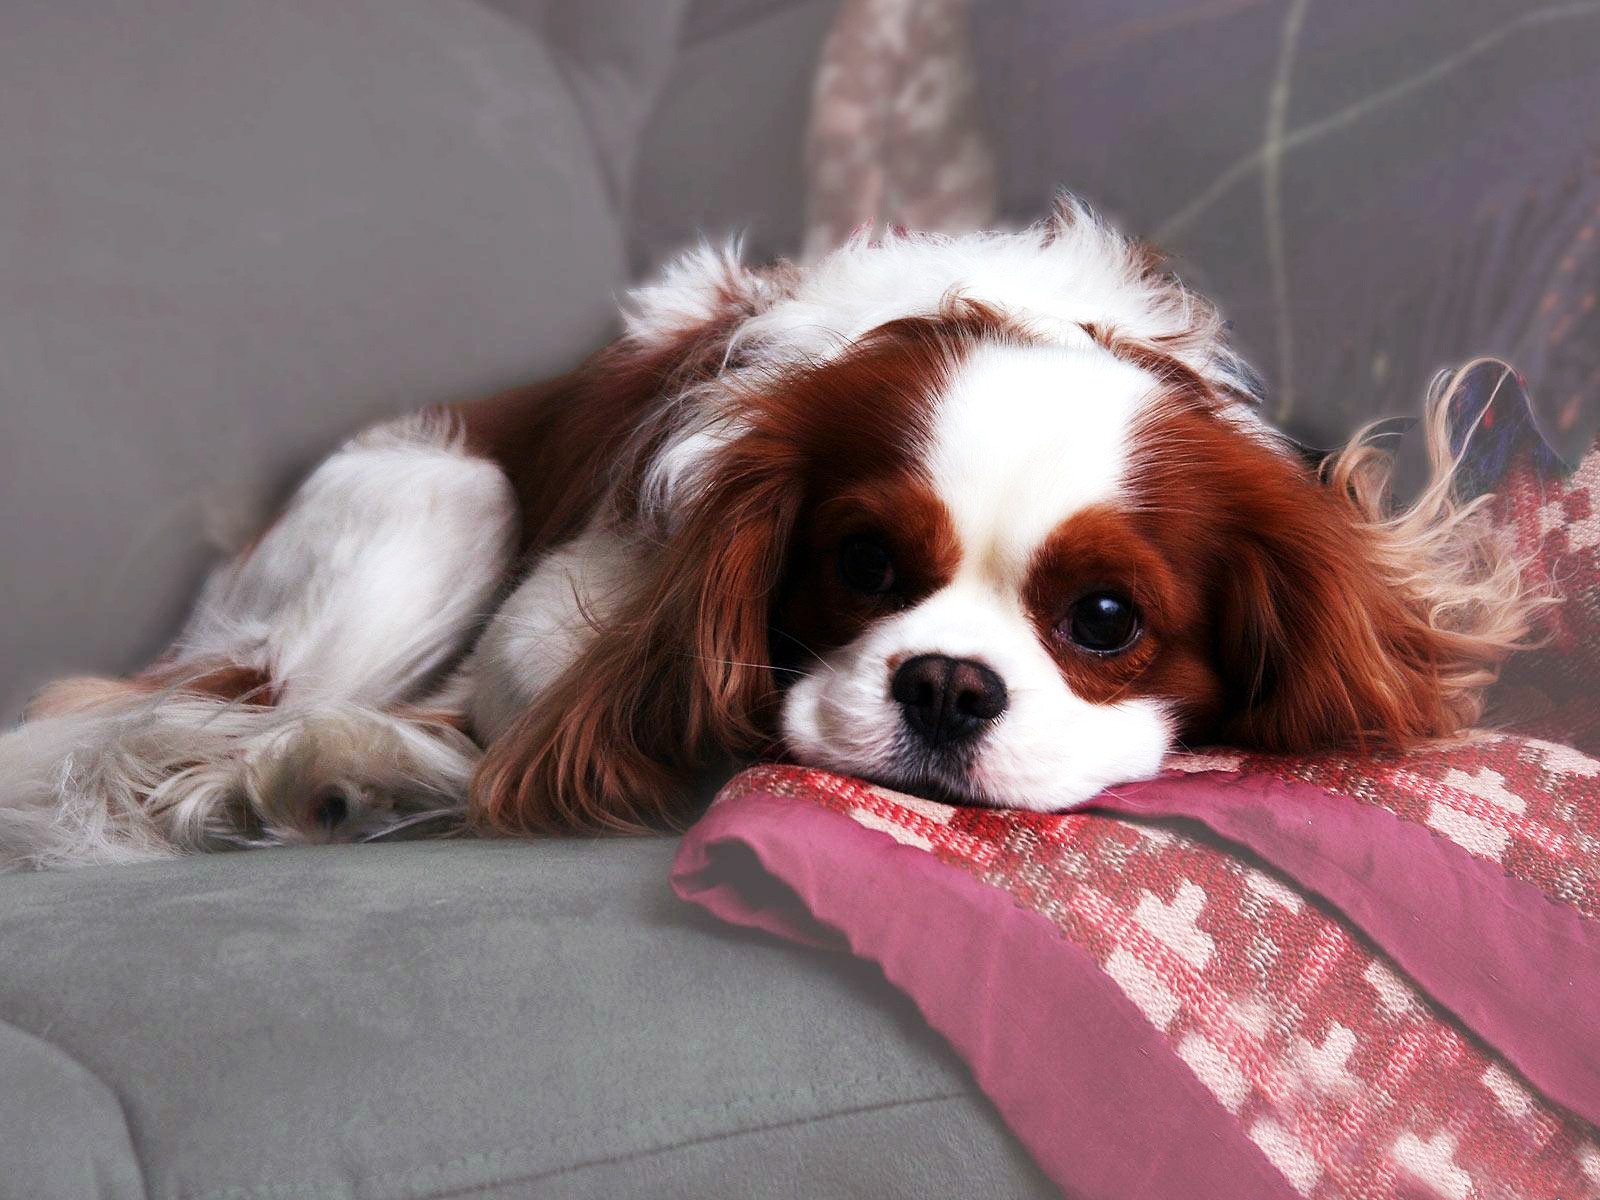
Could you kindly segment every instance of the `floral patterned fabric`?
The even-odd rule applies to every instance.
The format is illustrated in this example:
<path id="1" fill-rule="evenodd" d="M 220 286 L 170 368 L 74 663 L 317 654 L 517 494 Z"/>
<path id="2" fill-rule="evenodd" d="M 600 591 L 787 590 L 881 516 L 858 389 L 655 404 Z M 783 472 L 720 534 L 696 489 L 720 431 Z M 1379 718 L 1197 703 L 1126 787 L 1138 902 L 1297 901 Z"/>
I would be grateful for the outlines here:
<path id="1" fill-rule="evenodd" d="M 995 216 L 996 182 L 993 158 L 981 126 L 967 34 L 967 0 L 843 0 L 821 53 L 806 147 L 808 191 L 804 256 L 813 257 L 833 249 L 859 228 L 885 229 L 894 226 L 955 233 L 989 225 Z"/>

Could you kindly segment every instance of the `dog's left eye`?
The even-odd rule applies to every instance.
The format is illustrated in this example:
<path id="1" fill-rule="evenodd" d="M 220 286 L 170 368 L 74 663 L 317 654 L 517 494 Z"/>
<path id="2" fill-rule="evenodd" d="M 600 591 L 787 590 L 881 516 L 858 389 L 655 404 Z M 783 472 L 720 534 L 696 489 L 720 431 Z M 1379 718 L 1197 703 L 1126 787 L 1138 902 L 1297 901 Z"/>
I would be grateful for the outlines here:
<path id="1" fill-rule="evenodd" d="M 895 575 L 891 555 L 882 542 L 872 535 L 858 534 L 847 538 L 841 545 L 838 552 L 838 567 L 840 576 L 845 585 L 854 591 L 864 595 L 877 596 L 888 592 L 895 582 Z"/>
<path id="2" fill-rule="evenodd" d="M 1058 626 L 1058 630 L 1077 646 L 1094 654 L 1113 654 L 1125 649 L 1136 641 L 1141 631 L 1138 612 L 1131 600 L 1114 592 L 1098 591 L 1083 596 L 1073 606 L 1065 620 Z"/>

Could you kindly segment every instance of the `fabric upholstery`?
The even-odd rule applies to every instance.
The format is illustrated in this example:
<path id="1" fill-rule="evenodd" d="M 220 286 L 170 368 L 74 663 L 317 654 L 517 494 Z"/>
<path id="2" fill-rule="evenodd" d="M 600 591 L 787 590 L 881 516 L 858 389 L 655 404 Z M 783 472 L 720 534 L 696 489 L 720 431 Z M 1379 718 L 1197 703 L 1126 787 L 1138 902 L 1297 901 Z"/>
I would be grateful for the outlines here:
<path id="1" fill-rule="evenodd" d="M 697 238 L 742 235 L 748 257 L 754 262 L 796 253 L 801 243 L 807 182 L 800 137 L 808 122 L 818 50 L 837 8 L 838 0 L 721 0 L 696 6 L 677 66 L 641 134 L 632 192 L 629 225 L 629 257 L 635 272 L 646 272 Z"/>
<path id="2" fill-rule="evenodd" d="M 587 0 L 581 4 L 533 0 L 483 0 L 486 4 L 523 22 L 549 44 L 584 118 L 594 156 L 602 169 L 614 212 L 620 217 L 625 208 L 640 127 L 653 108 L 658 93 L 672 72 L 686 21 L 693 6 L 690 0 Z"/>
<path id="3" fill-rule="evenodd" d="M 275 1197 L 557 1196 L 562 1197 L 926 1197 L 965 1179 L 983 1196 L 1032 1197 L 1052 1194 L 946 1048 L 866 965 L 724 930 L 671 894 L 665 880 L 675 841 L 450 842 L 212 856 L 163 865 L 7 878 L 0 899 L 0 1022 L 0 1198 L 140 1196 L 194 1200 L 268 1200 Z"/>
<path id="4" fill-rule="evenodd" d="M 1420 0 L 1373 0 L 1327 5 L 1152 0 L 1132 6 L 1103 0 L 990 0 L 973 6 L 971 29 L 989 124 L 1000 164 L 1003 216 L 1019 221 L 1039 217 L 1056 187 L 1069 186 L 1176 255 L 1176 269 L 1218 300 L 1248 355 L 1269 381 L 1270 408 L 1310 441 L 1332 446 L 1369 418 L 1414 412 L 1434 370 L 1482 354 L 1496 354 L 1518 367 L 1566 453 L 1580 454 L 1600 424 L 1593 374 L 1600 337 L 1600 125 L 1583 115 L 1600 111 L 1600 4 L 1529 5 L 1522 0 L 1462 0 L 1443 7 Z"/>
<path id="5" fill-rule="evenodd" d="M 5 1083 L 0 1089 L 0 1129 L 5 1132 L 0 1147 L 0 1195 L 35 1200 L 142 1200 L 146 1195 L 141 1171 L 121 1104 L 115 1092 L 69 1056 L 47 1042 L 9 1024 L 0 1024 L 0 1056 Z"/>
<path id="6" fill-rule="evenodd" d="M 621 227 L 609 183 L 624 165 L 603 157 L 567 45 L 509 15 L 475 3 L 292 1 L 271 5 L 153 0 L 132 5 L 6 5 L 0 25 L 0 262 L 0 536 L 0 717 L 13 718 L 30 689 L 63 670 L 125 670 L 161 648 L 220 542 L 246 538 L 288 484 L 348 431 L 387 414 L 559 371 L 610 333 L 613 293 L 626 277 Z M 643 74 L 664 75 L 675 45 L 669 38 Z"/>

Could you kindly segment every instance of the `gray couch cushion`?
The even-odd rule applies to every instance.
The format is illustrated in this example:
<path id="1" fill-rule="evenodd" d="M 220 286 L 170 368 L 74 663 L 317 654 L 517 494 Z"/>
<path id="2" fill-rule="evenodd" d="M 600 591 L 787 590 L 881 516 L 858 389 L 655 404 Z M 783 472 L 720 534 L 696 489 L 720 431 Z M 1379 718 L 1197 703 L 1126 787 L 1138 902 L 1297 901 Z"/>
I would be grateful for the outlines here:
<path id="1" fill-rule="evenodd" d="M 689 19 L 679 62 L 641 136 L 631 194 L 628 249 L 634 271 L 645 272 L 697 237 L 744 233 L 749 258 L 758 261 L 794 253 L 802 241 L 806 192 L 803 147 L 819 50 L 839 0 L 702 0 Z"/>
<path id="2" fill-rule="evenodd" d="M 0 1023 L 0 1145 L 0 1195 L 38 1200 L 82 1200 L 85 1196 L 113 1200 L 136 1200 L 144 1195 L 142 1177 L 123 1113 L 115 1093 L 61 1050 L 22 1030 Z"/>
<path id="3" fill-rule="evenodd" d="M 670 895 L 664 880 L 674 841 L 442 843 L 228 855 L 143 867 L 6 878 L 0 903 L 0 1018 L 28 1037 L 0 1038 L 0 1080 L 48 1068 L 50 1079 L 21 1091 L 30 1105 L 61 1114 L 24 1139 L 0 1137 L 0 1197 L 134 1195 L 112 1095 L 120 1101 L 149 1196 L 244 1200 L 455 1195 L 624 1197 L 1043 1196 L 1052 1194 L 949 1052 L 867 965 L 725 929 Z M 17 1191 L 12 1182 L 50 1176 L 45 1164 L 68 1164 L 86 1180 L 91 1144 L 107 1164 L 97 1191 Z"/>
<path id="4" fill-rule="evenodd" d="M 209 558 L 208 534 L 241 535 L 289 480 L 351 428 L 390 412 L 557 371 L 588 350 L 610 331 L 612 294 L 627 274 L 607 170 L 557 44 L 537 27 L 479 4 L 428 0 L 292 0 L 264 5 L 232 0 L 146 0 L 93 6 L 27 3 L 0 12 L 0 365 L 0 645 L 0 719 L 14 715 L 28 689 L 63 669 L 123 670 L 161 647 Z"/>
<path id="5" fill-rule="evenodd" d="M 617 213 L 625 208 L 639 131 L 673 68 L 692 0 L 585 0 L 581 3 L 557 0 L 483 0 L 487 4 L 531 26 L 551 46 L 581 107 Z"/>

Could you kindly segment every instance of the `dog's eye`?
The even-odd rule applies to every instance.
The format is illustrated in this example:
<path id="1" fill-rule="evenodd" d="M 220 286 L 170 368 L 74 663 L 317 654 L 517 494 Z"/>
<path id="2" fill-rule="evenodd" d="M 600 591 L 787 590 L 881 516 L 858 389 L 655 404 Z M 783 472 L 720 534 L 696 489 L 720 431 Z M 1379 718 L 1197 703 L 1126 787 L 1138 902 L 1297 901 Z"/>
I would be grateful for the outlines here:
<path id="1" fill-rule="evenodd" d="M 895 582 L 893 563 L 888 550 L 878 538 L 867 534 L 857 534 L 845 539 L 838 550 L 838 567 L 841 579 L 851 590 L 864 595 L 877 596 L 888 592 Z"/>
<path id="2" fill-rule="evenodd" d="M 1082 649 L 1098 654 L 1112 654 L 1126 649 L 1136 641 L 1141 631 L 1138 611 L 1130 599 L 1114 592 L 1096 591 L 1087 594 L 1075 602 L 1067 617 L 1058 628 L 1069 640 Z"/>

